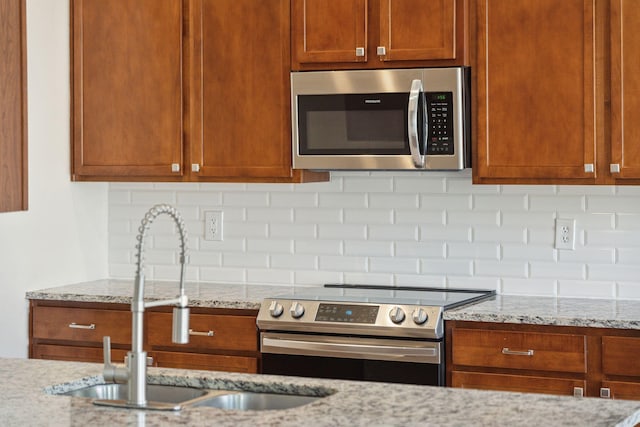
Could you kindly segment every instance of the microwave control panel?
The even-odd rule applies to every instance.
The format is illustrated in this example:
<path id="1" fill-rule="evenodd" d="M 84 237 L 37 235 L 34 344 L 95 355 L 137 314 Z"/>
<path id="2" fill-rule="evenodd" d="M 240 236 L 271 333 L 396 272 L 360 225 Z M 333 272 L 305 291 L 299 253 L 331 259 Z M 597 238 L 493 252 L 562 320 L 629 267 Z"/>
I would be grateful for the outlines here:
<path id="1" fill-rule="evenodd" d="M 454 151 L 453 128 L 454 128 L 453 113 L 453 92 L 425 92 L 427 123 L 427 136 L 425 145 L 426 147 L 425 153 L 428 155 L 453 155 Z"/>

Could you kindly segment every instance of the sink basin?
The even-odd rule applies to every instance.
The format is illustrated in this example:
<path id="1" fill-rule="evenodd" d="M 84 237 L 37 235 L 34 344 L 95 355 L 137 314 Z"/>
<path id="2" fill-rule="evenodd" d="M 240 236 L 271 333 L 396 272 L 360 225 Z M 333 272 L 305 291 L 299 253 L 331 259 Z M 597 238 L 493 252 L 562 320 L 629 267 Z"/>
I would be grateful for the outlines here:
<path id="1" fill-rule="evenodd" d="M 236 392 L 216 396 L 196 402 L 192 406 L 201 406 L 212 407 L 229 410 L 268 410 L 287 409 L 292 408 L 310 403 L 320 399 L 320 397 L 266 393 L 244 392 Z"/>
<path id="2" fill-rule="evenodd" d="M 201 397 L 207 394 L 207 390 L 169 385 L 152 385 L 147 385 L 146 392 L 146 396 L 148 401 L 176 404 L 181 404 Z M 128 389 L 126 384 L 111 384 L 99 384 L 80 389 L 70 391 L 63 394 L 63 395 L 104 400 L 128 400 Z"/>

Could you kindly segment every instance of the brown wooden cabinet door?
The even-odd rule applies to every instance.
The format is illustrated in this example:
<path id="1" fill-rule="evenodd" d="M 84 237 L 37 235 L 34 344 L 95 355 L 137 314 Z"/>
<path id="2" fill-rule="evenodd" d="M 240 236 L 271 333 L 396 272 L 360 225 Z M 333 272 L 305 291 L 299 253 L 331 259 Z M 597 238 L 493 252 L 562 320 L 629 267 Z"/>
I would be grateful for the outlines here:
<path id="1" fill-rule="evenodd" d="M 380 10 L 379 47 L 384 48 L 384 55 L 376 50 L 382 61 L 440 60 L 456 58 L 455 42 L 456 28 L 456 0 L 380 0 Z"/>
<path id="2" fill-rule="evenodd" d="M 262 178 L 290 178 L 292 174 L 291 164 L 290 91 L 289 73 L 290 65 L 289 0 L 254 1 L 250 0 L 203 0 L 192 3 L 193 43 L 193 60 L 190 86 L 193 96 L 189 114 L 190 118 L 192 175 L 193 180 L 210 178 L 258 180 Z"/>
<path id="3" fill-rule="evenodd" d="M 640 77 L 637 72 L 640 67 L 640 13 L 640 3 L 636 0 L 611 0 L 611 106 L 612 122 L 611 126 L 612 174 L 615 178 L 640 178 L 640 95 Z M 619 173 L 614 172 L 619 168 Z"/>
<path id="4" fill-rule="evenodd" d="M 25 0 L 0 0 L 0 160 L 0 212 L 26 210 L 28 205 L 27 184 L 27 88 L 26 71 Z"/>
<path id="5" fill-rule="evenodd" d="M 291 33 L 293 38 L 294 62 L 303 64 L 312 63 L 367 62 L 367 33 L 368 25 L 367 12 L 368 0 L 291 0 Z"/>
<path id="6" fill-rule="evenodd" d="M 182 112 L 183 108 L 182 71 L 183 0 L 74 0 L 72 6 L 72 29 L 73 85 L 72 92 L 73 172 L 75 180 L 86 176 L 121 177 L 137 176 L 160 177 L 180 176 L 182 172 Z"/>
<path id="7" fill-rule="evenodd" d="M 572 179 L 576 182 L 590 183 L 596 178 L 589 165 L 595 165 L 596 121 L 596 73 L 595 0 L 477 0 L 477 11 L 477 61 L 475 65 L 477 110 L 477 131 L 474 140 L 474 183 L 517 183 L 519 179 Z"/>

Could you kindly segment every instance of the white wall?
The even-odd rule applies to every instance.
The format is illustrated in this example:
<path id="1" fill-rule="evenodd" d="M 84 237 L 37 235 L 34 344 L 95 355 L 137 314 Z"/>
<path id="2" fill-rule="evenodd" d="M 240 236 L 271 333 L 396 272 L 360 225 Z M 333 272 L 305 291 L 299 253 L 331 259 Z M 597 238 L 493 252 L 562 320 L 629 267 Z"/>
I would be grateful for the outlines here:
<path id="1" fill-rule="evenodd" d="M 107 184 L 75 183 L 70 182 L 69 67 L 69 5 L 67 0 L 27 0 L 28 71 L 29 193 L 29 208 L 27 212 L 0 213 L 0 357 L 26 357 L 28 353 L 28 304 L 25 298 L 25 291 L 107 277 Z"/>
<path id="2" fill-rule="evenodd" d="M 176 205 L 187 221 L 192 254 L 187 276 L 192 280 L 243 283 L 310 285 L 335 282 L 489 288 L 508 294 L 640 299 L 640 187 L 588 186 L 472 186 L 470 171 L 439 173 L 333 173 L 331 182 L 299 185 L 265 184 L 141 184 L 111 183 L 109 189 L 109 268 L 112 277 L 132 277 L 136 229 L 143 214 L 154 203 L 166 202 Z M 147 275 L 158 279 L 177 280 L 176 239 L 169 221 L 154 230 L 148 243 Z M 577 219 L 576 251 L 553 249 L 555 217 Z M 204 210 L 224 211 L 224 242 L 204 241 Z"/>

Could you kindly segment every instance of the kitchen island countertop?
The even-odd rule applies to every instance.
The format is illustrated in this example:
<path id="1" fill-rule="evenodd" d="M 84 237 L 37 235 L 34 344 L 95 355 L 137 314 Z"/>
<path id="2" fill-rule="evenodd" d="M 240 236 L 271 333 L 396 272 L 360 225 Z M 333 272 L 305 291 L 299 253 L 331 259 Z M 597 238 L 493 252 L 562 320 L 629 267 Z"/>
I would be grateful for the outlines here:
<path id="1" fill-rule="evenodd" d="M 331 390 L 333 394 L 310 404 L 286 410 L 264 411 L 228 411 L 206 407 L 186 407 L 178 413 L 120 409 L 94 406 L 89 399 L 52 395 L 62 392 L 102 382 L 101 365 L 85 363 L 22 359 L 0 359 L 0 381 L 3 385 L 0 403 L 0 418 L 4 426 L 44 425 L 59 426 L 87 425 L 158 426 L 206 425 L 229 426 L 249 425 L 253 427 L 268 426 L 297 426 L 301 424 L 313 426 L 469 426 L 515 426 L 519 425 L 562 426 L 633 426 L 640 421 L 640 402 L 484 391 L 438 387 L 315 379 L 202 371 L 149 368 L 150 382 L 164 384 L 176 384 L 217 389 L 235 389 L 286 392 L 296 390 L 310 393 Z"/>

